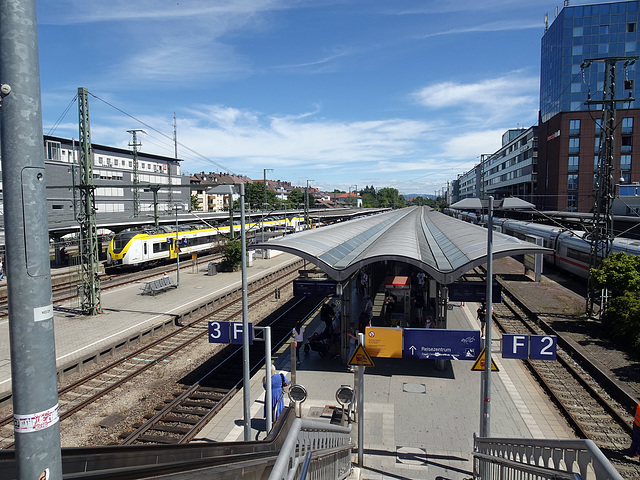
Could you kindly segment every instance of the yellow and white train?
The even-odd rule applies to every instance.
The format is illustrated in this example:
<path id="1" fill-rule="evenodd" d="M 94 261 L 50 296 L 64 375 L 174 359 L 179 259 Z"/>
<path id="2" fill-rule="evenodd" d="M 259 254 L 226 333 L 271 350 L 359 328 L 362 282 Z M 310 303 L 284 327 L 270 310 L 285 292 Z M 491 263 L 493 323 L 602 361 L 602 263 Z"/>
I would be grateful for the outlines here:
<path id="1" fill-rule="evenodd" d="M 145 266 L 160 263 L 171 259 L 175 259 L 177 255 L 189 255 L 197 253 L 210 251 L 219 246 L 228 238 L 230 231 L 230 226 L 210 228 L 192 227 L 182 226 L 178 232 L 168 230 L 160 232 L 154 232 L 135 230 L 127 230 L 117 233 L 110 241 L 107 254 L 107 266 Z M 265 230 L 289 232 L 298 231 L 305 219 L 297 217 L 273 219 L 262 222 L 246 223 L 246 230 L 251 231 L 260 229 L 264 223 Z M 240 232 L 240 225 L 234 225 L 234 232 Z"/>

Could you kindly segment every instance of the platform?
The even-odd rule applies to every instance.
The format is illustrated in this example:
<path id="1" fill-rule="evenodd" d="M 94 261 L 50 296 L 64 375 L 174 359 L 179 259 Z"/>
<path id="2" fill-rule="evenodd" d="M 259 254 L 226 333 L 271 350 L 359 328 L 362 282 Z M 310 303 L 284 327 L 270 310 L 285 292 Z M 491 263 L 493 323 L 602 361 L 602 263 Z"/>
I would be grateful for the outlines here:
<path id="1" fill-rule="evenodd" d="M 155 295 L 142 295 L 141 287 L 146 281 L 140 281 L 124 286 L 103 290 L 100 297 L 104 314 L 91 317 L 80 315 L 77 298 L 64 304 L 55 304 L 54 326 L 56 349 L 56 361 L 58 372 L 73 368 L 80 363 L 92 361 L 103 354 L 110 355 L 114 346 L 123 345 L 167 324 L 173 324 L 176 316 L 235 289 L 241 288 L 241 272 L 207 275 L 207 265 L 201 265 L 194 271 L 189 267 L 180 270 L 180 286 Z M 9 333 L 9 323 L 7 319 L 0 321 L 0 400 L 11 396 L 11 375 Z M 292 254 L 281 254 L 268 259 L 254 259 L 252 266 L 247 269 L 248 283 L 297 260 Z M 175 266 L 168 266 L 166 271 L 175 283 L 176 277 Z"/>
<path id="2" fill-rule="evenodd" d="M 414 479 L 469 479 L 472 475 L 473 433 L 480 430 L 480 372 L 471 372 L 472 361 L 446 362 L 446 369 L 439 371 L 432 360 L 413 361 L 401 359 L 373 358 L 375 367 L 367 367 L 365 374 L 365 420 L 364 468 L 360 470 L 360 478 L 368 480 Z M 499 344 L 500 335 L 496 331 L 492 357 L 501 371 L 492 375 L 492 394 L 490 427 L 492 436 L 558 439 L 577 438 L 519 360 L 501 359 Z M 330 421 L 330 407 L 337 406 L 335 391 L 344 384 L 353 385 L 354 377 L 338 359 L 323 358 L 311 350 L 304 357 L 296 373 L 296 381 L 308 390 L 308 399 L 303 405 L 303 416 Z M 243 396 L 241 391 L 197 437 L 202 441 L 230 441 L 243 440 Z M 264 393 L 261 373 L 251 379 L 252 440 L 265 437 L 263 416 Z M 465 329 L 480 329 L 479 323 L 475 318 L 476 303 L 448 310 L 450 328 Z M 285 348 L 274 360 L 277 369 L 290 373 L 290 356 Z M 307 335 L 323 327 L 317 317 L 308 326 Z"/>

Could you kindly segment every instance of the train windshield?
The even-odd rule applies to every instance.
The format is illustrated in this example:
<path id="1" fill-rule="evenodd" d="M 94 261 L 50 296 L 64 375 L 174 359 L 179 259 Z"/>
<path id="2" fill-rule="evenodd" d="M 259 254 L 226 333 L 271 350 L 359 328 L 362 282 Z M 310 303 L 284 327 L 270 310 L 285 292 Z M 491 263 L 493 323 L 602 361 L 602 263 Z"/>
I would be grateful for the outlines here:
<path id="1" fill-rule="evenodd" d="M 130 231 L 124 231 L 126 232 L 121 232 L 115 235 L 113 239 L 113 253 L 120 253 L 122 250 L 134 236 L 140 232 Z"/>

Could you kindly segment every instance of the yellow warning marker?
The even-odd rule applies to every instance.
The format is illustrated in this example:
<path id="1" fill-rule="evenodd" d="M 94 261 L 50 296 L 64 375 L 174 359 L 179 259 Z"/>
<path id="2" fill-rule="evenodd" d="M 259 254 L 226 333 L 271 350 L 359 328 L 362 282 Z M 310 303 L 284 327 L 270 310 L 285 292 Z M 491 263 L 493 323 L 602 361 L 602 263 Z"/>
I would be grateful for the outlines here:
<path id="1" fill-rule="evenodd" d="M 471 371 L 484 371 L 485 367 L 485 349 L 483 348 L 480 354 L 472 366 Z M 499 372 L 499 369 L 491 357 L 491 372 Z"/>
<path id="2" fill-rule="evenodd" d="M 373 368 L 374 364 L 370 357 L 365 348 L 361 343 L 356 348 L 354 352 L 348 362 L 348 366 L 369 366 Z"/>

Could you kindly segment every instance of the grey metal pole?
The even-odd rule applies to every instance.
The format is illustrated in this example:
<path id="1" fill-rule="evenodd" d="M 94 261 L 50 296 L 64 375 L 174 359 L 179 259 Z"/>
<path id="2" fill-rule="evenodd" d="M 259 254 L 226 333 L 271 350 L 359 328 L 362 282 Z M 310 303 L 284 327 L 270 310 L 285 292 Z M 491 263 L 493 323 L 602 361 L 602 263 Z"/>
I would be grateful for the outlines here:
<path id="1" fill-rule="evenodd" d="M 266 431 L 267 435 L 271 431 L 273 420 L 272 388 L 271 379 L 271 334 L 270 327 L 264 327 L 265 351 L 265 372 L 266 370 L 265 379 L 265 407 L 266 413 L 265 417 L 266 425 Z"/>
<path id="2" fill-rule="evenodd" d="M 62 478 L 53 313 L 46 207 L 46 177 L 43 141 L 40 84 L 35 0 L 5 0 L 0 3 L 0 81 L 11 88 L 11 94 L 6 96 L 9 88 L 3 86 L 1 139 L 3 193 L 9 311 L 9 329 L 17 473 L 18 479 Z"/>
<path id="3" fill-rule="evenodd" d="M 483 375 L 484 381 L 484 386 L 482 394 L 483 400 L 481 414 L 480 437 L 490 437 L 491 389 L 491 366 L 492 362 L 491 357 L 492 327 L 492 307 L 493 251 L 493 222 L 492 218 L 493 212 L 493 196 L 488 196 L 487 247 L 486 300 L 486 306 L 485 349 L 485 363 Z"/>
<path id="4" fill-rule="evenodd" d="M 176 243 L 175 247 L 177 264 L 176 279 L 176 285 L 179 286 L 180 284 L 179 274 L 180 272 L 180 259 L 179 261 L 180 253 L 179 239 L 178 210 L 178 204 L 175 204 L 176 218 L 176 238 L 175 243 Z"/>
<path id="5" fill-rule="evenodd" d="M 357 398 L 358 404 L 357 406 L 358 412 L 358 464 L 361 468 L 364 467 L 363 460 L 364 426 L 364 373 L 365 367 L 361 365 L 357 367 L 358 371 L 358 383 Z M 365 340 L 364 333 L 358 333 L 358 343 L 364 346 Z"/>
<path id="6" fill-rule="evenodd" d="M 242 301 L 243 347 L 243 394 L 244 416 L 244 441 L 251 441 L 251 435 L 250 392 L 249 343 L 248 310 L 247 287 L 247 269 L 246 246 L 245 211 L 245 191 L 244 184 L 240 184 L 240 199 L 241 221 L 241 258 L 242 280 Z"/>

